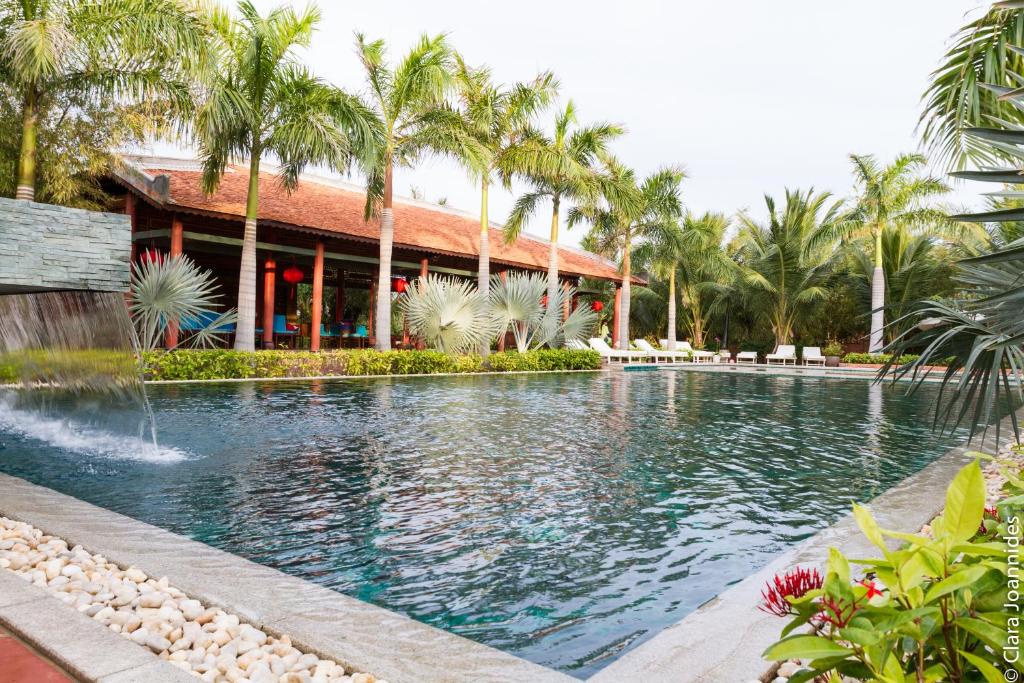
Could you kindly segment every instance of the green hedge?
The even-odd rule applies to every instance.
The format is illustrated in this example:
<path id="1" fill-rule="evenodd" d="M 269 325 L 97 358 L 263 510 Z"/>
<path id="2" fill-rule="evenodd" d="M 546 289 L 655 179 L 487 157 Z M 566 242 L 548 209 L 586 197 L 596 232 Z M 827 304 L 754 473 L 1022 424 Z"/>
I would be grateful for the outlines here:
<path id="1" fill-rule="evenodd" d="M 156 351 L 145 354 L 146 378 L 152 380 L 191 380 L 333 376 L 364 376 L 398 374 L 476 373 L 488 371 L 575 370 L 601 368 L 601 358 L 596 352 L 561 349 L 544 349 L 519 354 L 515 352 L 496 353 L 487 358 L 476 355 L 454 356 L 435 351 L 413 351 L 337 350 L 317 353 L 294 351 L 179 350 L 171 352 Z"/>
<path id="2" fill-rule="evenodd" d="M 891 354 L 850 353 L 845 355 L 842 359 L 844 363 L 857 364 L 883 364 L 887 362 L 892 358 Z M 920 356 L 913 354 L 906 354 L 899 357 L 897 361 L 899 365 L 904 365 L 916 361 Z M 938 366 L 944 366 L 948 365 L 948 359 L 944 359 L 931 364 Z"/>

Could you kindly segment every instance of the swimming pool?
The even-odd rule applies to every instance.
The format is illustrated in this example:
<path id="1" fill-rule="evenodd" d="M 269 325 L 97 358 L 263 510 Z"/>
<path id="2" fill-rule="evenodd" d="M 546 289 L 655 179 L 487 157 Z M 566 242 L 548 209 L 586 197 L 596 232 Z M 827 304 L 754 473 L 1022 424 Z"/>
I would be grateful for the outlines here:
<path id="1" fill-rule="evenodd" d="M 129 410 L 51 400 L 48 418 L 9 401 L 0 406 L 0 469 L 582 678 L 592 673 L 846 512 L 851 500 L 868 500 L 922 467 L 955 443 L 930 431 L 930 385 L 914 397 L 864 381 L 663 371 L 655 372 L 170 385 L 149 388 L 164 449 L 145 453 L 133 437 L 111 437 L 138 418 Z M 99 413 L 103 424 L 86 424 Z"/>

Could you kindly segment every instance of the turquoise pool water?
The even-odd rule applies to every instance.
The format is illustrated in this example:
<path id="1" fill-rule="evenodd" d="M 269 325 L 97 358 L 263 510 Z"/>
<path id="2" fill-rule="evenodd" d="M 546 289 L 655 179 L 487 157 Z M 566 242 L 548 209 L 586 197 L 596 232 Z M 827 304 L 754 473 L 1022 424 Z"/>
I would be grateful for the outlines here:
<path id="1" fill-rule="evenodd" d="M 666 372 L 155 386 L 150 391 L 164 449 L 156 452 L 128 433 L 139 418 L 133 410 L 51 398 L 44 413 L 9 398 L 0 405 L 0 469 L 577 676 L 589 675 L 846 512 L 851 500 L 868 500 L 926 464 L 954 443 L 929 431 L 931 386 L 912 397 L 868 381 Z"/>

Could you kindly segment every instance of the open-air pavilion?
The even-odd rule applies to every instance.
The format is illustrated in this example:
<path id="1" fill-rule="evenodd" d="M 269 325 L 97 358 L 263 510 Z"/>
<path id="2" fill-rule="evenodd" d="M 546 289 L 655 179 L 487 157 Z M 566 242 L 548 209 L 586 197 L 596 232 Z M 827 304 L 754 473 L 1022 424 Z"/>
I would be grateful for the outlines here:
<path id="1" fill-rule="evenodd" d="M 260 207 L 257 234 L 257 322 L 264 348 L 298 344 L 296 337 L 308 337 L 309 349 L 319 350 L 328 337 L 373 344 L 373 301 L 379 269 L 379 220 L 364 221 L 365 194 L 360 186 L 335 179 L 305 175 L 294 192 L 288 194 L 270 168 L 259 177 Z M 154 250 L 173 255 L 183 253 L 216 275 L 226 307 L 235 306 L 249 174 L 245 165 L 230 166 L 215 194 L 207 195 L 201 190 L 201 165 L 195 160 L 132 156 L 123 158 L 124 166 L 113 175 L 114 194 L 124 193 L 117 207 L 131 217 L 133 262 Z M 479 218 L 470 214 L 422 201 L 395 197 L 394 206 L 393 291 L 402 292 L 405 280 L 433 273 L 476 278 L 479 245 Z M 490 230 L 491 272 L 515 270 L 546 272 L 550 243 L 525 234 L 508 245 L 500 226 L 492 223 Z M 582 277 L 619 283 L 621 276 L 614 264 L 594 254 L 565 246 L 558 248 L 561 282 L 578 287 Z M 296 287 L 299 282 L 312 283 L 312 302 L 308 325 L 296 325 Z M 357 326 L 348 318 L 349 298 L 370 296 L 366 323 Z M 324 290 L 336 292 L 330 321 L 325 318 L 322 302 Z M 400 328 L 393 337 L 392 346 L 410 343 Z M 617 287 L 611 329 L 617 329 L 619 291 Z M 172 348 L 179 340 L 174 329 L 166 340 Z"/>

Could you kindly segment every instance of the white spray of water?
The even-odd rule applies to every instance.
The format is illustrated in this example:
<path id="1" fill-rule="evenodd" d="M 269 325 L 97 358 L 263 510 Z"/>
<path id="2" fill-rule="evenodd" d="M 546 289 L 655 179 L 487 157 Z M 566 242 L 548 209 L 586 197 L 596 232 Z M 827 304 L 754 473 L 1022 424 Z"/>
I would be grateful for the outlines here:
<path id="1" fill-rule="evenodd" d="M 159 464 L 169 464 L 185 460 L 188 454 L 180 449 L 157 446 L 152 440 L 115 434 L 63 419 L 49 418 L 38 413 L 14 409 L 8 402 L 0 401 L 0 432 L 6 432 L 41 441 L 51 446 L 73 452 L 121 460 L 131 460 Z"/>

